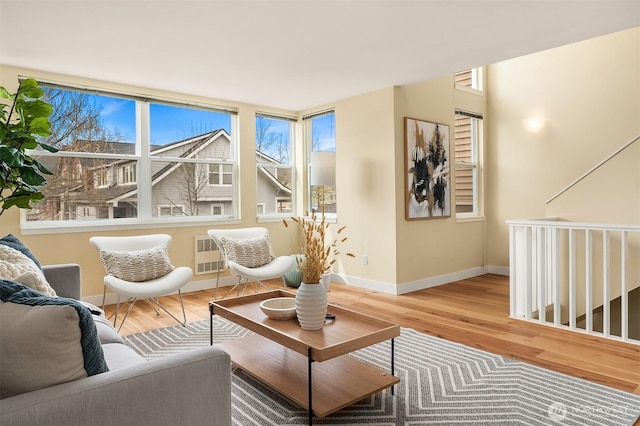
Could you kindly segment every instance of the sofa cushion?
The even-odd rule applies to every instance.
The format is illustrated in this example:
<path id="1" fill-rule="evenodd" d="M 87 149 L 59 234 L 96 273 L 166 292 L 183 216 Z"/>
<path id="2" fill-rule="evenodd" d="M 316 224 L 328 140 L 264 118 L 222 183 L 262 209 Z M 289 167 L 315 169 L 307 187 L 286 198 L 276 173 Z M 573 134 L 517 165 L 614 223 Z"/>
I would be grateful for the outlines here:
<path id="1" fill-rule="evenodd" d="M 165 276 L 174 269 L 169 258 L 167 247 L 162 245 L 150 249 L 134 251 L 101 250 L 100 255 L 105 267 L 107 274 L 111 275 L 126 281 L 135 282 L 140 282 L 147 281 Z"/>
<path id="2" fill-rule="evenodd" d="M 110 371 L 114 371 L 134 365 L 147 362 L 144 358 L 127 345 L 118 343 L 108 343 L 103 345 L 104 356 Z"/>
<path id="3" fill-rule="evenodd" d="M 221 236 L 220 241 L 224 251 L 226 260 L 235 262 L 243 266 L 251 268 L 262 266 L 272 261 L 275 257 L 272 251 L 270 240 L 268 235 L 260 237 L 245 239 L 234 239 Z"/>
<path id="4" fill-rule="evenodd" d="M 103 345 L 110 343 L 124 343 L 124 341 L 106 317 L 101 315 L 95 315 L 94 313 L 93 318 L 97 331 L 99 342 Z"/>
<path id="5" fill-rule="evenodd" d="M 0 311 L 0 397 L 3 398 L 101 373 L 108 370 L 90 311 L 82 304 L 72 299 L 58 297 L 52 298 L 17 283 L 0 279 L 0 300 L 2 304 Z"/>
<path id="6" fill-rule="evenodd" d="M 39 269 L 42 269 L 41 265 L 35 255 L 30 251 L 28 247 L 21 242 L 17 237 L 12 234 L 9 234 L 4 237 L 0 239 L 0 245 L 4 245 L 10 247 L 19 251 L 28 257 L 36 264 Z"/>
<path id="7" fill-rule="evenodd" d="M 24 285 L 38 291 L 44 295 L 53 297 L 56 296 L 55 290 L 49 285 L 42 271 L 34 261 L 22 252 L 7 245 L 0 244 L 0 278 L 10 281 L 17 281 Z"/>

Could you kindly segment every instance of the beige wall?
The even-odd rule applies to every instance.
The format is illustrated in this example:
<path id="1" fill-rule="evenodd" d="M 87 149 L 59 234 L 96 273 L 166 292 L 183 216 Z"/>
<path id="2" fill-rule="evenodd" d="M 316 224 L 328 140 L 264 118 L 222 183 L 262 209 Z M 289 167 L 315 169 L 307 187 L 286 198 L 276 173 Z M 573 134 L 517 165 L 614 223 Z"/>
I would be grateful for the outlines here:
<path id="1" fill-rule="evenodd" d="M 508 267 L 508 242 L 507 219 L 561 216 L 569 219 L 632 223 L 640 204 L 638 149 L 634 148 L 576 188 L 548 206 L 544 201 L 640 132 L 640 31 L 636 29 L 488 66 L 486 99 L 453 89 L 453 77 L 400 87 L 386 88 L 316 108 L 334 107 L 336 112 L 338 223 L 330 227 L 347 226 L 344 250 L 355 253 L 356 259 L 341 257 L 333 271 L 348 277 L 354 284 L 377 282 L 405 288 L 436 278 L 487 266 Z M 485 113 L 484 192 L 484 221 L 459 222 L 453 212 L 450 218 L 406 221 L 404 210 L 404 116 L 448 125 L 452 132 L 455 107 Z M 153 90 L 0 66 L 0 85 L 15 90 L 18 75 L 175 99 L 239 107 L 241 179 L 241 221 L 233 226 L 256 226 L 255 209 L 254 117 L 256 110 L 297 115 L 293 112 Z M 21 235 L 17 209 L 0 216 L 0 234 L 14 233 L 27 243 L 44 264 L 76 262 L 83 266 L 84 296 L 101 294 L 103 267 L 87 239 L 98 232 L 74 232 L 61 234 Z M 175 264 L 193 266 L 193 235 L 206 233 L 209 225 L 141 230 L 147 232 L 162 231 L 174 236 L 170 254 Z M 265 224 L 272 233 L 276 254 L 291 253 L 291 238 L 280 222 Z M 538 112 L 546 117 L 547 125 L 541 133 L 531 134 L 524 131 L 521 120 Z M 303 188 L 303 149 L 298 149 L 297 183 Z M 304 191 L 299 190 L 297 204 L 300 212 L 305 211 Z M 100 234 L 134 234 L 140 230 L 100 232 Z M 298 126 L 296 144 L 302 148 L 302 126 Z M 606 207 L 599 199 L 599 193 L 607 193 Z M 362 255 L 369 256 L 369 266 L 362 265 Z M 211 280 L 211 275 L 201 275 L 193 280 Z"/>
<path id="2" fill-rule="evenodd" d="M 395 147 L 395 160 L 397 235 L 396 241 L 397 251 L 397 283 L 403 284 L 484 266 L 483 221 L 471 222 L 458 222 L 455 217 L 455 208 L 451 207 L 451 217 L 406 221 L 405 214 L 404 117 L 419 119 L 449 126 L 450 140 L 449 158 L 453 160 L 454 111 L 457 106 L 470 108 L 466 105 L 456 105 L 456 93 L 452 76 L 418 84 L 398 88 L 395 113 L 396 136 Z M 481 102 L 472 109 L 483 108 Z M 451 186 L 455 176 L 451 175 Z M 457 96 L 466 99 L 462 94 Z"/>
<path id="3" fill-rule="evenodd" d="M 629 30 L 492 65 L 487 68 L 488 92 L 487 189 L 488 261 L 490 265 L 508 266 L 508 230 L 505 219 L 527 219 L 555 216 L 568 220 L 636 224 L 640 224 L 640 159 L 637 148 L 625 150 L 621 156 L 548 205 L 547 200 L 640 133 L 640 28 Z M 546 125 L 540 133 L 528 133 L 523 129 L 522 119 L 539 114 L 546 118 Z"/>
<path id="4" fill-rule="evenodd" d="M 396 283 L 396 233 L 395 186 L 393 177 L 395 173 L 394 148 L 395 131 L 393 118 L 394 98 L 394 88 L 388 88 L 359 96 L 336 102 L 336 144 L 338 215 L 338 226 L 348 226 L 345 231 L 348 239 L 345 249 L 355 254 L 355 258 L 341 257 L 333 271 L 364 279 L 392 283 Z M 368 265 L 363 265 L 362 259 L 364 255 L 368 256 Z"/>

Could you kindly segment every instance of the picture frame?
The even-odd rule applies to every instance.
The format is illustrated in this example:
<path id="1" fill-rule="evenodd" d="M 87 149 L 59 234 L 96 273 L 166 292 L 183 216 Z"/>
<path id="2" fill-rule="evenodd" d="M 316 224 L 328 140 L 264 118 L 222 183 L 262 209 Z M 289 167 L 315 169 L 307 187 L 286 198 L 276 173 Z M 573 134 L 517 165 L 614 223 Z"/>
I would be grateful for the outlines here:
<path id="1" fill-rule="evenodd" d="M 405 214 L 406 220 L 416 220 L 434 218 L 445 218 L 451 216 L 451 197 L 449 149 L 449 126 L 417 119 L 405 117 Z"/>

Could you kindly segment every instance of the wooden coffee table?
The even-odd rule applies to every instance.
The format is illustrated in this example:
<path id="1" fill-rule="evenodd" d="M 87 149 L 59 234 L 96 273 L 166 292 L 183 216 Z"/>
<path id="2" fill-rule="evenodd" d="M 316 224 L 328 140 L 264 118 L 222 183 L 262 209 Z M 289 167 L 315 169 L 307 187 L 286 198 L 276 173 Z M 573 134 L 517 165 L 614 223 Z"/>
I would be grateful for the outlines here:
<path id="1" fill-rule="evenodd" d="M 323 329 L 315 331 L 302 330 L 296 319 L 288 320 L 274 320 L 267 317 L 258 307 L 263 300 L 278 297 L 295 297 L 294 293 L 281 290 L 277 290 L 216 301 L 209 303 L 211 331 L 211 344 L 213 344 L 213 315 L 218 315 L 254 332 L 255 334 L 219 344 L 231 357 L 233 364 L 297 404 L 309 410 L 309 425 L 314 416 L 324 417 L 375 393 L 397 384 L 401 380 L 394 376 L 394 338 L 400 335 L 400 327 L 396 324 L 329 304 L 328 313 L 335 315 L 335 320 L 327 321 Z M 390 372 L 385 372 L 347 356 L 350 352 L 391 339 Z"/>

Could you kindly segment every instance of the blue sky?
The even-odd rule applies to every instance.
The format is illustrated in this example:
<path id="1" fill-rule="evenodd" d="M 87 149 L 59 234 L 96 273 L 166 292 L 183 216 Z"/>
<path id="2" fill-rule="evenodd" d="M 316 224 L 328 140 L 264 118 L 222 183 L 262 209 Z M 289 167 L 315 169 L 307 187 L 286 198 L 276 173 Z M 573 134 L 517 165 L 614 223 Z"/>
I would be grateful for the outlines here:
<path id="1" fill-rule="evenodd" d="M 231 127 L 231 120 L 228 114 L 214 112 L 177 106 L 158 104 L 151 104 L 151 144 L 163 145 L 221 128 L 230 133 Z M 118 130 L 125 138 L 125 142 L 135 142 L 135 101 L 126 99 L 94 95 L 97 104 L 102 106 L 101 117 L 105 126 L 113 131 Z M 313 132 L 314 150 L 335 150 L 335 115 L 326 115 L 314 118 Z M 271 131 L 288 133 L 288 121 L 272 120 Z"/>

